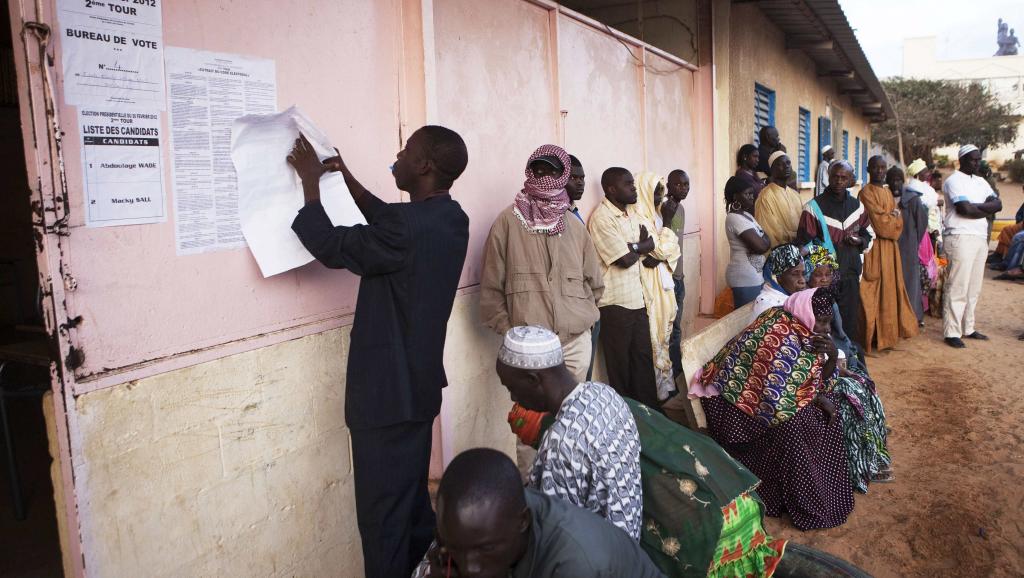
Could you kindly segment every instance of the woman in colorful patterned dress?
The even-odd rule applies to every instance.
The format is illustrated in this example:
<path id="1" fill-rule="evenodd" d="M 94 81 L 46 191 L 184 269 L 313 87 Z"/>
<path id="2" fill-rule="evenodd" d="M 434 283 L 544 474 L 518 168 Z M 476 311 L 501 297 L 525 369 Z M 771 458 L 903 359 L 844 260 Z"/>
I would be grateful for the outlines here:
<path id="1" fill-rule="evenodd" d="M 701 399 L 711 436 L 763 482 L 757 490 L 769 516 L 789 515 L 794 525 L 802 530 L 836 527 L 844 523 L 853 507 L 853 490 L 848 472 L 843 433 L 837 409 L 840 397 L 825 390 L 837 374 L 838 351 L 828 335 L 832 316 L 833 297 L 826 290 L 802 290 L 789 297 L 783 306 L 768 309 L 706 364 L 695 379 L 696 390 L 710 396 Z"/>

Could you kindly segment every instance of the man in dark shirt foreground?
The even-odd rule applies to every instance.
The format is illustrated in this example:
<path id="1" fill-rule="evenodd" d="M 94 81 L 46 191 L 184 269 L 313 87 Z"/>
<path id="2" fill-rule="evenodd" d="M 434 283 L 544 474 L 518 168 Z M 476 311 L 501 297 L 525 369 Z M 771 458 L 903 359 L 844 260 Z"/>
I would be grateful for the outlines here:
<path id="1" fill-rule="evenodd" d="M 309 252 L 328 268 L 345 268 L 361 277 L 347 364 L 345 415 L 351 436 L 357 518 L 362 540 L 365 574 L 369 578 L 408 577 L 431 543 L 435 521 L 427 489 L 433 421 L 440 411 L 441 389 L 447 384 L 442 359 L 447 326 L 468 246 L 468 217 L 448 191 L 467 166 L 466 145 L 458 134 L 441 126 L 425 126 L 410 136 L 391 169 L 398 188 L 409 193 L 411 203 L 385 203 L 364 188 L 347 168 L 340 155 L 321 162 L 309 142 L 301 135 L 287 159 L 302 179 L 305 203 L 291 226 Z M 333 227 L 320 201 L 319 179 L 328 170 L 340 171 L 367 224 L 348 227 Z"/>
<path id="2" fill-rule="evenodd" d="M 518 469 L 508 457 L 496 450 L 479 448 L 463 452 L 450 463 L 442 478 L 438 493 L 438 548 L 431 550 L 428 577 L 491 578 L 592 578 L 614 577 L 651 578 L 664 576 L 630 535 L 596 514 L 533 489 L 524 489 Z"/>

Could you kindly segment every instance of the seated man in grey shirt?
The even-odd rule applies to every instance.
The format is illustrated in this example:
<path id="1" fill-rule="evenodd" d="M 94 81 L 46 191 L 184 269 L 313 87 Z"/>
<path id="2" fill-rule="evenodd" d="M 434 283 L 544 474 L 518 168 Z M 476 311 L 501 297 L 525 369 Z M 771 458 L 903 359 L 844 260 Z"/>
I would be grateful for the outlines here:
<path id="1" fill-rule="evenodd" d="M 509 457 L 495 450 L 480 448 L 463 452 L 450 463 L 441 480 L 437 501 L 437 547 L 428 552 L 429 566 L 419 576 L 438 577 L 586 578 L 621 577 L 646 578 L 664 576 L 628 534 L 597 515 L 562 500 L 522 486 L 519 471 Z"/>

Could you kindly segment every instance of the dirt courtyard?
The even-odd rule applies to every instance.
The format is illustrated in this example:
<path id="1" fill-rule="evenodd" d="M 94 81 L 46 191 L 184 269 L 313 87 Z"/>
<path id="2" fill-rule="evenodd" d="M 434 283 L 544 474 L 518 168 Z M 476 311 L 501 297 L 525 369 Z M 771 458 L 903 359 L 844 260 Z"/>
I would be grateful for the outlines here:
<path id="1" fill-rule="evenodd" d="M 892 432 L 888 440 L 897 480 L 889 484 L 874 484 L 866 495 L 856 494 L 856 506 L 847 523 L 836 529 L 806 532 L 797 531 L 786 518 L 768 520 L 769 530 L 775 535 L 815 547 L 851 561 L 878 578 L 921 576 L 1024 576 L 1024 397 L 1020 394 L 1024 384 L 1024 343 L 1016 338 L 1024 329 L 1024 284 L 993 280 L 989 271 L 979 304 L 977 328 L 992 339 L 986 342 L 967 340 L 968 349 L 953 350 L 942 343 L 941 319 L 928 317 L 922 334 L 880 357 L 867 359 L 884 405 Z"/>

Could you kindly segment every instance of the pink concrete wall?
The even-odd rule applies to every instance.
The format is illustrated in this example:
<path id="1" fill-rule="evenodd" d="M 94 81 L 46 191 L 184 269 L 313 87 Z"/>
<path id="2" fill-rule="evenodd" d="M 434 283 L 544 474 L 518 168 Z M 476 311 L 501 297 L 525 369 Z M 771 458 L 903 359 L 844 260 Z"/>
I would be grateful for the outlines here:
<path id="1" fill-rule="evenodd" d="M 688 172 L 693 184 L 701 175 L 695 154 L 696 122 L 694 84 L 694 73 L 684 70 L 666 74 L 658 71 L 675 71 L 679 66 L 649 52 L 647 58 L 649 70 L 644 76 L 647 87 L 645 113 L 648 137 L 647 154 L 647 164 L 649 169 L 665 176 L 673 169 L 681 168 Z M 696 189 L 691 188 L 691 193 L 683 203 L 687 211 L 686 233 L 694 233 L 701 229 L 697 211 L 701 199 Z"/>
<path id="2" fill-rule="evenodd" d="M 665 174 L 673 168 L 690 168 L 693 161 L 693 72 L 650 52 L 646 56 L 649 68 L 662 73 L 644 72 L 637 62 L 643 51 L 635 46 L 628 48 L 608 33 L 567 15 L 527 2 L 480 2 L 472 0 L 434 0 L 438 120 L 463 134 L 471 150 L 470 165 L 457 187 L 457 197 L 471 215 L 471 246 L 463 282 L 479 282 L 480 247 L 495 216 L 509 204 L 522 186 L 524 162 L 535 147 L 549 142 L 560 144 L 582 160 L 588 176 L 586 193 L 580 205 L 586 215 L 604 198 L 599 183 L 602 171 L 611 166 L 623 166 L 635 172 L 648 169 Z M 692 233 L 700 228 L 695 217 L 687 225 Z M 692 196 L 686 206 L 697 203 Z"/>
<path id="3" fill-rule="evenodd" d="M 349 272 L 329 271 L 316 263 L 264 280 L 247 249 L 176 257 L 173 218 L 162 224 L 90 229 L 82 226 L 82 182 L 75 108 L 61 106 L 68 134 L 65 152 L 72 205 L 71 260 L 78 289 L 69 295 L 68 310 L 85 318 L 74 337 L 85 353 L 85 364 L 76 372 L 79 380 L 96 373 L 351 313 L 358 281 Z M 401 16 L 397 1 L 312 3 L 295 0 L 281 2 L 230 0 L 215 2 L 168 0 L 163 11 L 165 45 L 228 52 L 276 60 L 279 109 L 296 103 L 330 135 L 352 168 L 369 187 L 388 200 L 399 200 L 388 169 L 399 147 L 399 83 Z M 174 214 L 169 169 L 165 179 L 169 213 Z M 165 166 L 170 167 L 169 149 L 165 148 Z"/>
<path id="4" fill-rule="evenodd" d="M 587 217 L 603 198 L 600 179 L 603 170 L 613 166 L 621 166 L 635 173 L 644 169 L 644 131 L 641 105 L 643 98 L 640 72 L 631 53 L 639 56 L 640 48 L 628 48 L 611 36 L 572 19 L 562 17 L 559 21 L 559 55 L 562 102 L 561 109 L 567 111 L 565 118 L 565 142 L 568 149 L 581 159 L 588 176 L 586 193 L 581 202 L 581 212 Z"/>
<path id="5" fill-rule="evenodd" d="M 537 3 L 522 1 L 435 0 L 421 5 L 433 9 L 428 27 L 411 26 L 407 14 L 416 2 L 400 1 L 321 3 L 226 0 L 218 3 L 169 1 L 164 6 L 164 45 L 272 58 L 276 63 L 279 109 L 296 103 L 330 135 L 361 180 L 388 200 L 400 200 L 387 169 L 406 131 L 418 127 L 421 106 L 427 121 L 445 124 L 464 134 L 470 149 L 470 168 L 452 191 L 471 216 L 471 245 L 461 285 L 468 288 L 479 282 L 480 248 L 494 217 L 521 188 L 523 162 L 538 144 L 562 142 L 583 160 L 591 178 L 583 206 L 588 211 L 600 201 L 599 174 L 611 164 L 663 172 L 691 162 L 692 73 L 684 67 L 669 75 L 644 74 L 628 51 L 641 58 L 641 48 L 627 48 L 609 34 Z M 85 391 L 190 363 L 181 356 L 221 345 L 305 326 L 319 329 L 344 323 L 353 310 L 358 280 L 348 272 L 328 271 L 316 263 L 264 280 L 247 249 L 176 257 L 173 218 L 162 224 L 90 229 L 83 226 L 81 169 L 75 108 L 60 105 L 68 136 L 64 141 L 71 206 L 70 262 L 77 289 L 68 295 L 68 313 L 84 317 L 69 339 L 85 353 L 84 364 L 76 370 L 77 391 Z M 432 47 L 432 65 L 423 64 L 425 91 L 407 87 L 420 81 L 420 66 L 409 65 L 408 45 Z M 165 177 L 169 213 L 174 213 L 170 170 Z M 661 69 L 679 68 L 648 53 L 647 60 Z"/>
<path id="6" fill-rule="evenodd" d="M 452 192 L 470 216 L 471 239 L 462 284 L 478 284 L 480 277 L 482 247 L 494 218 L 508 205 L 522 186 L 525 161 L 537 146 L 556 141 L 552 69 L 549 60 L 550 45 L 547 10 L 525 2 L 481 2 L 477 0 L 434 0 L 434 38 L 437 65 L 436 88 L 438 122 L 459 132 L 466 140 L 470 157 L 469 165 Z"/>

